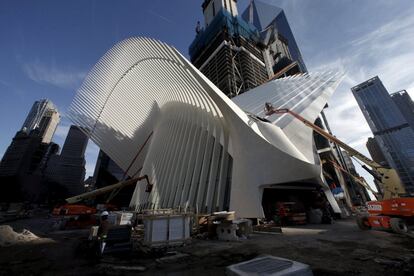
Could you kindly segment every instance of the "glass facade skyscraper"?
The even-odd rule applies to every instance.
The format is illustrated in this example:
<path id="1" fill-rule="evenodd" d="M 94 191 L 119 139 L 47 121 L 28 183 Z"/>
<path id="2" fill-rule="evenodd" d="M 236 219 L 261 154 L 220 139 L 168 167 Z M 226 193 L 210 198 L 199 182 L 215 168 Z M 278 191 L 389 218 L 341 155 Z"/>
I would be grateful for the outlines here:
<path id="1" fill-rule="evenodd" d="M 406 90 L 402 90 L 391 94 L 391 97 L 404 117 L 406 119 L 408 124 L 414 129 L 414 103 L 409 95 Z"/>
<path id="2" fill-rule="evenodd" d="M 22 130 L 27 133 L 35 129 L 39 129 L 39 134 L 42 139 L 42 143 L 50 143 L 55 132 L 58 124 L 60 120 L 60 116 L 57 109 L 51 101 L 46 99 L 42 99 L 35 102 L 27 116 L 25 121 L 22 126 Z"/>
<path id="3" fill-rule="evenodd" d="M 408 192 L 414 193 L 414 132 L 382 83 L 380 79 L 376 76 L 352 88 L 351 89 L 374 135 L 375 139 L 378 143 L 389 165 L 396 169 Z"/>
<path id="4" fill-rule="evenodd" d="M 251 4 L 252 6 L 248 8 L 243 12 L 242 17 L 244 20 L 251 23 L 262 33 L 272 25 L 284 39 L 289 49 L 290 54 L 292 61 L 297 61 L 299 65 L 301 72 L 307 72 L 307 69 L 298 46 L 295 39 L 283 9 L 276 6 L 259 1 L 253 1 Z"/>
<path id="5" fill-rule="evenodd" d="M 86 164 L 85 157 L 85 152 L 89 139 L 85 133 L 86 131 L 82 131 L 80 127 L 73 125 L 71 125 L 60 155 L 54 155 L 50 160 L 46 172 L 48 178 L 62 185 L 67 191 L 67 196 L 73 196 L 84 192 L 85 164 Z"/>

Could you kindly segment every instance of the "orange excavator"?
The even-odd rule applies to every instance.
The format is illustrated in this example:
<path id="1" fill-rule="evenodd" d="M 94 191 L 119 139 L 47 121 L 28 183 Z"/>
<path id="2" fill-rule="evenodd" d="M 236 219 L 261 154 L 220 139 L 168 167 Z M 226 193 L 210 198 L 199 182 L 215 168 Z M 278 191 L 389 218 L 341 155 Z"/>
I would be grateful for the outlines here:
<path id="1" fill-rule="evenodd" d="M 336 144 L 344 150 L 351 156 L 363 163 L 362 167 L 366 170 L 377 180 L 382 184 L 384 191 L 381 200 L 367 202 L 367 214 L 362 214 L 357 217 L 357 223 L 361 230 L 378 229 L 383 229 L 390 230 L 397 233 L 408 235 L 412 237 L 414 236 L 410 230 L 410 226 L 414 225 L 414 197 L 406 193 L 406 191 L 397 173 L 393 168 L 385 167 L 367 157 L 318 126 L 307 120 L 298 114 L 288 109 L 275 109 L 271 103 L 265 103 L 265 113 L 268 117 L 273 114 L 289 114 L 303 123 L 328 140 Z"/>
<path id="2" fill-rule="evenodd" d="M 72 228 L 82 228 L 89 227 L 96 224 L 96 219 L 95 215 L 98 211 L 98 209 L 94 207 L 83 204 L 80 203 L 87 199 L 95 198 L 97 196 L 111 192 L 104 205 L 105 210 L 111 211 L 112 210 L 116 210 L 116 206 L 109 203 L 111 200 L 123 187 L 135 184 L 142 180 L 146 180 L 147 185 L 145 192 L 150 193 L 152 190 L 152 186 L 147 175 L 144 175 L 139 177 L 134 178 L 101 188 L 66 199 L 66 204 L 61 205 L 53 209 L 52 216 L 59 219 L 56 222 L 55 228 L 63 229 Z"/>

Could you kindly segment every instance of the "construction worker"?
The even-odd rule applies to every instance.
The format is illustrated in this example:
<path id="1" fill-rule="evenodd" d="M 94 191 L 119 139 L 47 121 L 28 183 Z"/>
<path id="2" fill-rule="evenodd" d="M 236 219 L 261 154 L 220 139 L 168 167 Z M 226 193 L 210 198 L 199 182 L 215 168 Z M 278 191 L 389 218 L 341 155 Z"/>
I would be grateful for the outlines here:
<path id="1" fill-rule="evenodd" d="M 287 212 L 285 207 L 283 203 L 284 202 L 276 202 L 276 214 L 274 218 L 274 222 L 278 225 L 284 225 L 286 224 L 287 216 Z"/>
<path id="2" fill-rule="evenodd" d="M 197 21 L 197 24 L 195 30 L 197 35 L 201 33 L 202 30 L 200 22 L 201 21 Z"/>
<path id="3" fill-rule="evenodd" d="M 104 247 L 105 249 L 107 235 L 109 230 L 109 226 L 108 217 L 109 213 L 107 211 L 103 211 L 100 216 L 100 224 L 98 230 L 98 238 L 100 242 L 100 253 L 101 255 L 104 251 Z"/>

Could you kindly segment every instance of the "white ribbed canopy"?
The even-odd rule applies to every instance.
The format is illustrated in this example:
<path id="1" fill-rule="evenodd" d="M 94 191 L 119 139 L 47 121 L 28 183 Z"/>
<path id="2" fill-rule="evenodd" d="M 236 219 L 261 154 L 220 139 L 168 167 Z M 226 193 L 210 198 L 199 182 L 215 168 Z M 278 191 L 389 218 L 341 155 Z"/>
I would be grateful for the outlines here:
<path id="1" fill-rule="evenodd" d="M 312 132 L 304 126 L 288 118 L 270 118 L 276 125 L 264 122 L 247 115 L 245 111 L 261 116 L 265 102 L 272 102 L 275 106 L 292 108 L 310 120 L 315 120 L 341 78 L 339 74 L 329 72 L 312 75 L 305 75 L 272 81 L 230 100 L 175 49 L 155 40 L 144 38 L 130 38 L 117 44 L 105 54 L 88 75 L 70 107 L 69 115 L 75 123 L 88 129 L 91 139 L 130 176 L 147 174 L 155 185 L 151 194 L 144 193 L 144 187 L 137 185 L 130 205 L 140 208 L 194 207 L 201 212 L 229 209 L 236 210 L 240 216 L 259 217 L 263 215 L 261 205 L 262 189 L 267 186 L 294 181 L 309 181 L 320 184 L 321 167 L 314 161 Z"/>

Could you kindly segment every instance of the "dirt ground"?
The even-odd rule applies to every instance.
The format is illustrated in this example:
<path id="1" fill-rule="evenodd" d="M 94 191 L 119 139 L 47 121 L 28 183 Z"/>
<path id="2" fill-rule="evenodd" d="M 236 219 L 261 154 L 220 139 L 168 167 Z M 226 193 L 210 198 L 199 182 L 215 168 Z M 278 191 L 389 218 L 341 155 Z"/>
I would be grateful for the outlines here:
<path id="1" fill-rule="evenodd" d="M 260 255 L 267 254 L 290 259 L 308 264 L 316 275 L 414 275 L 414 239 L 380 231 L 362 231 L 358 229 L 353 220 L 343 220 L 337 221 L 332 225 L 309 225 L 301 227 L 291 227 L 283 228 L 283 234 L 254 234 L 247 240 L 236 242 L 193 240 L 189 246 L 169 249 L 175 252 L 167 257 L 137 253 L 120 256 L 107 256 L 99 261 L 93 260 L 82 247 L 88 234 L 87 230 L 48 232 L 50 221 L 45 218 L 21 220 L 9 223 L 16 231 L 26 228 L 38 236 L 44 238 L 26 243 L 7 247 L 0 247 L 0 275 L 127 275 L 131 274 L 152 275 L 224 275 L 226 266 L 253 258 Z M 128 271 L 132 266 L 137 271 Z"/>

